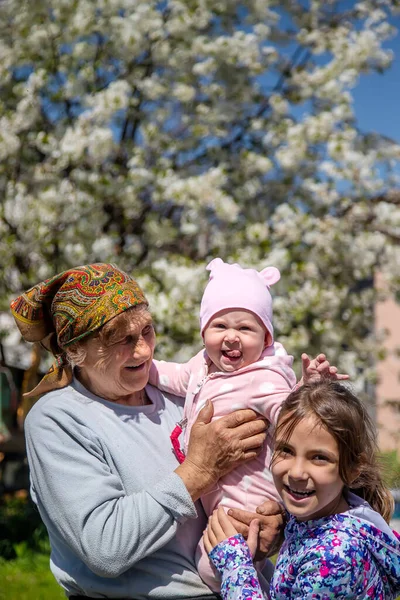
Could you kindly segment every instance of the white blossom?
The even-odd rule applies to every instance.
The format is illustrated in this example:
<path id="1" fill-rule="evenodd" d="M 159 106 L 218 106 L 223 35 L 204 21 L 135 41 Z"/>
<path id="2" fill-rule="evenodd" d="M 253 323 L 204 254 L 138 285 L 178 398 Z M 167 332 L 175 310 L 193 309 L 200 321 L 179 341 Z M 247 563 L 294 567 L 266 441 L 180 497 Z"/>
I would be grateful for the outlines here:
<path id="1" fill-rule="evenodd" d="M 377 270 L 385 272 L 391 291 L 398 292 L 400 277 L 400 202 L 388 196 L 389 189 L 400 185 L 400 145 L 378 135 L 364 135 L 357 127 L 352 91 L 370 72 L 386 69 L 393 58 L 390 48 L 393 2 L 357 2 L 347 14 L 337 3 L 315 0 L 300 11 L 297 4 L 254 0 L 239 10 L 237 3 L 171 0 L 161 3 L 150 0 L 79 0 L 36 0 L 35 7 L 13 0 L 1 0 L 0 5 L 0 192 L 0 326 L 8 358 L 21 361 L 26 350 L 17 333 L 5 324 L 9 299 L 33 284 L 75 264 L 101 260 L 114 262 L 134 274 L 146 291 L 157 324 L 159 356 L 186 359 L 201 346 L 198 324 L 199 301 L 208 275 L 204 266 L 214 257 L 260 269 L 271 263 L 281 270 L 282 278 L 273 288 L 275 333 L 297 360 L 301 352 L 329 351 L 329 358 L 355 377 L 359 388 L 374 376 L 371 369 L 380 343 L 373 335 L 374 289 L 367 284 Z"/>

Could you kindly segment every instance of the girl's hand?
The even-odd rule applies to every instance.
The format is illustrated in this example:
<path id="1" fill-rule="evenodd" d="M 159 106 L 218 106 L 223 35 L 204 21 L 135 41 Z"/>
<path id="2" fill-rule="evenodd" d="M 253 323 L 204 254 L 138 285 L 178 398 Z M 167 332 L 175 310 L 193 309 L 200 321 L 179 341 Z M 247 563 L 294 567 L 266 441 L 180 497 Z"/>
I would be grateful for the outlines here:
<path id="1" fill-rule="evenodd" d="M 204 532 L 203 537 L 204 545 L 207 553 L 210 553 L 213 548 L 221 542 L 237 534 L 238 532 L 229 519 L 223 508 L 220 505 L 209 518 L 207 528 Z M 259 522 L 256 518 L 250 522 L 247 543 L 254 558 L 256 552 L 258 543 Z"/>
<path id="2" fill-rule="evenodd" d="M 326 358 L 325 354 L 319 354 L 314 359 L 310 359 L 308 355 L 303 353 L 301 357 L 302 361 L 302 378 L 299 383 L 302 385 L 323 379 L 323 378 L 333 380 L 348 380 L 350 375 L 338 373 L 337 367 L 331 366 L 329 362 Z"/>
<path id="3" fill-rule="evenodd" d="M 229 509 L 228 513 L 228 517 L 237 531 L 243 535 L 245 539 L 248 539 L 252 522 L 258 523 L 259 532 L 257 549 L 256 560 L 262 560 L 277 553 L 283 541 L 283 535 L 286 518 L 286 513 L 282 505 L 274 501 L 268 500 L 256 508 L 256 513 L 238 509 Z M 253 548 L 253 543 L 251 539 L 250 544 Z"/>
<path id="4" fill-rule="evenodd" d="M 215 509 L 209 518 L 207 527 L 204 532 L 203 537 L 205 549 L 208 553 L 217 545 L 224 540 L 237 534 L 238 533 L 236 529 L 229 520 L 223 508 L 219 505 L 218 509 Z"/>

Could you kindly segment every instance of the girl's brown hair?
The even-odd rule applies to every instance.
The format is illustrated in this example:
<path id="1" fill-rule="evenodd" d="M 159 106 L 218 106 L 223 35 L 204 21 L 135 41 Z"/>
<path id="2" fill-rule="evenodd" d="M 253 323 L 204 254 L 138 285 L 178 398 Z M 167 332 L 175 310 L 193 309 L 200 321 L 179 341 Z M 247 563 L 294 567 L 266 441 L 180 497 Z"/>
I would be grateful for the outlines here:
<path id="1" fill-rule="evenodd" d="M 335 439 L 338 445 L 339 453 L 339 474 L 346 487 L 365 500 L 389 523 L 395 503 L 381 476 L 381 467 L 378 460 L 375 428 L 362 402 L 347 388 L 337 382 L 329 381 L 321 381 L 302 386 L 290 394 L 284 402 L 279 417 L 275 435 L 279 435 L 280 441 L 288 441 L 298 423 L 305 418 L 314 417 Z M 277 458 L 276 453 L 273 457 L 273 462 Z"/>

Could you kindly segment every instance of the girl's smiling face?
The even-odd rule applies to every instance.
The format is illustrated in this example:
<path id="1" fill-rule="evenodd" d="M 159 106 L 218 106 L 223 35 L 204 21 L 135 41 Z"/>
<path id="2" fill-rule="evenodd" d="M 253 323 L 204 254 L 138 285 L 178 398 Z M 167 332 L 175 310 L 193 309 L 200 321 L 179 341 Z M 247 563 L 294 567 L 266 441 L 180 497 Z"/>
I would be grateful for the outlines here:
<path id="1" fill-rule="evenodd" d="M 272 468 L 273 477 L 277 489 L 287 510 L 300 521 L 316 519 L 347 510 L 348 506 L 342 494 L 344 485 L 339 473 L 339 449 L 336 440 L 315 418 L 310 416 L 303 419 L 295 426 L 289 438 L 285 437 L 285 430 L 277 433 Z"/>

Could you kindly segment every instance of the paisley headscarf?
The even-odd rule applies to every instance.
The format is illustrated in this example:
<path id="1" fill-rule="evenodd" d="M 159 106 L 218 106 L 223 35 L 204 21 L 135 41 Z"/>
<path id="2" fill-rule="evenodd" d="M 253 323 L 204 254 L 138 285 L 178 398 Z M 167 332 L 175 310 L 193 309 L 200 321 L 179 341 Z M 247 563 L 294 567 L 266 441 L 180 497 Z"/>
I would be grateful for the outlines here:
<path id="1" fill-rule="evenodd" d="M 72 381 L 72 370 L 66 357 L 65 348 L 95 331 L 119 314 L 132 307 L 141 304 L 148 304 L 143 292 L 135 280 L 112 264 L 97 263 L 78 267 L 63 272 L 36 285 L 11 302 L 11 310 L 22 336 L 26 341 L 39 342 L 55 355 L 55 361 L 48 372 L 37 386 L 24 396 L 30 397 L 37 396 L 54 389 L 65 387 Z"/>

